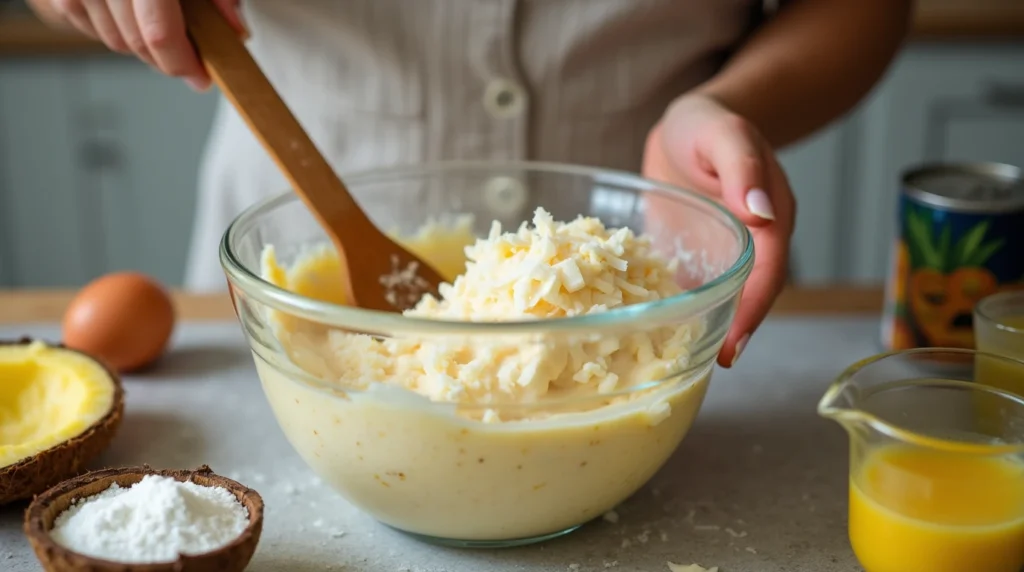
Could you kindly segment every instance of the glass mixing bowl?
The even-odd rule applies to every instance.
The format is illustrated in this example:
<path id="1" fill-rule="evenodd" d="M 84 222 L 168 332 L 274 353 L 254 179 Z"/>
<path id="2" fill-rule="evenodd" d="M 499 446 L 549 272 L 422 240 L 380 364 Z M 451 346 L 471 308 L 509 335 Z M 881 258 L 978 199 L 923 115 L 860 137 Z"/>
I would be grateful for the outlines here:
<path id="1" fill-rule="evenodd" d="M 461 162 L 381 170 L 346 177 L 347 185 L 377 225 L 414 244 L 418 232 L 431 221 L 485 236 L 493 220 L 513 231 L 541 205 L 557 220 L 568 221 L 582 214 L 599 218 L 607 227 L 627 227 L 652 237 L 653 249 L 679 262 L 674 278 L 685 289 L 682 294 L 593 314 L 559 319 L 487 323 L 432 320 L 360 309 L 339 304 L 342 276 L 323 232 L 295 194 L 285 193 L 247 209 L 226 230 L 220 252 L 236 311 L 248 340 L 265 394 L 286 437 L 306 463 L 349 501 L 387 525 L 429 541 L 458 546 L 509 546 L 557 537 L 610 510 L 644 485 L 673 453 L 689 429 L 703 401 L 713 366 L 753 263 L 753 249 L 747 229 L 721 206 L 699 195 L 623 173 L 587 168 L 535 163 Z M 556 381 L 534 384 L 516 399 L 495 393 L 482 402 L 420 386 L 412 392 L 405 377 L 432 367 L 453 375 L 502 376 Z M 457 232 L 419 250 L 444 274 L 454 275 L 465 262 Z M 621 372 L 617 385 L 592 390 L 580 365 L 591 359 Z M 569 382 L 551 372 L 567 372 L 577 378 Z"/>

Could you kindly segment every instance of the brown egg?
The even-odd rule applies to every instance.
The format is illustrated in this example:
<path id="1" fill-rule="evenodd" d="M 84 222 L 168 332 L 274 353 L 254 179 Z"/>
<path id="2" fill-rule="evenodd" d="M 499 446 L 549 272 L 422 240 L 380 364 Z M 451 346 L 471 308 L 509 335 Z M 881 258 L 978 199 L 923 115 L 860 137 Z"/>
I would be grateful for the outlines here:
<path id="1" fill-rule="evenodd" d="M 142 274 L 133 272 L 120 272 L 103 276 L 86 285 L 75 297 L 67 308 L 62 322 L 63 342 L 67 347 L 85 352 L 104 361 L 109 366 L 119 372 L 129 372 L 150 364 L 161 356 L 173 331 L 175 318 L 173 304 L 166 290 L 154 280 Z"/>

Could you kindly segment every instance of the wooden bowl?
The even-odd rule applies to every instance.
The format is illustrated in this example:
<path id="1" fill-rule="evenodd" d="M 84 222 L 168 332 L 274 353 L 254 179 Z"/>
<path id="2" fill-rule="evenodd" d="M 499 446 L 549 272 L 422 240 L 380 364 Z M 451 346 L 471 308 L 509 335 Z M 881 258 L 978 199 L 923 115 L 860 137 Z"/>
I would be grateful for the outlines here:
<path id="1" fill-rule="evenodd" d="M 62 482 L 38 496 L 30 503 L 25 516 L 24 531 L 37 557 L 46 572 L 242 572 L 253 556 L 262 532 L 264 504 L 259 493 L 239 483 L 213 473 L 209 467 L 204 465 L 195 470 L 155 470 L 146 465 L 139 467 L 111 469 L 96 471 Z M 139 482 L 145 475 L 159 475 L 173 478 L 181 482 L 190 481 L 203 486 L 217 486 L 229 490 L 248 511 L 249 522 L 245 530 L 232 542 L 214 551 L 197 555 L 182 555 L 174 562 L 137 564 L 108 561 L 76 553 L 53 540 L 50 534 L 55 519 L 78 499 L 95 495 L 105 490 L 115 483 L 125 488 Z"/>

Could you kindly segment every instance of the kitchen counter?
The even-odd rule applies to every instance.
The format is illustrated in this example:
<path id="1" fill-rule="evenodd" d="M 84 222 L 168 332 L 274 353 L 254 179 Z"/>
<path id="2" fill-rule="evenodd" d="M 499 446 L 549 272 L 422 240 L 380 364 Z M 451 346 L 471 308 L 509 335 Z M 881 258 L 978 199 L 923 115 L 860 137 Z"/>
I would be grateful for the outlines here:
<path id="1" fill-rule="evenodd" d="M 999 40 L 1024 38 L 1024 3 L 1020 0 L 918 0 L 918 6 L 912 33 L 913 39 L 929 41 L 935 40 L 972 39 Z M 105 47 L 100 43 L 74 32 L 53 30 L 31 16 L 19 15 L 4 16 L 0 13 L 0 55 L 89 54 L 106 52 Z"/>
<path id="2" fill-rule="evenodd" d="M 148 463 L 157 467 L 194 467 L 203 463 L 260 491 L 267 504 L 264 534 L 248 572 L 374 571 L 437 572 L 668 572 L 667 562 L 720 567 L 721 572 L 859 572 L 846 537 L 847 441 L 840 427 L 815 415 L 815 406 L 830 381 L 848 365 L 878 351 L 878 316 L 881 297 L 879 289 L 788 289 L 736 368 L 717 371 L 696 423 L 676 454 L 650 483 L 617 509 L 618 522 L 598 520 L 562 539 L 524 548 L 501 550 L 453 550 L 426 545 L 374 522 L 316 480 L 284 438 L 261 392 L 250 354 L 225 296 L 175 296 L 182 320 L 168 354 L 151 371 L 126 377 L 126 415 L 120 433 L 96 466 L 121 466 Z M 24 335 L 59 340 L 57 323 L 69 292 L 0 292 L 0 339 Z M 21 533 L 22 507 L 0 508 L 0 568 L 7 572 L 37 572 L 40 568 Z"/>
<path id="3" fill-rule="evenodd" d="M 882 289 L 874 287 L 860 287 L 838 286 L 811 288 L 788 288 L 780 295 L 772 312 L 777 315 L 854 314 L 878 313 L 882 306 Z M 0 290 L 0 324 L 59 321 L 74 292 L 69 290 Z M 235 316 L 227 294 L 199 295 L 174 292 L 173 296 L 179 320 L 196 321 L 211 321 L 234 320 Z"/>
<path id="4" fill-rule="evenodd" d="M 0 56 L 53 55 L 110 53 L 104 45 L 73 30 L 61 30 L 53 29 L 34 17 L 19 14 L 11 15 L 0 14 Z"/>
<path id="5" fill-rule="evenodd" d="M 934 40 L 938 41 L 967 39 L 1008 40 L 1024 41 L 1024 3 L 1020 0 L 917 0 L 917 10 L 911 36 L 912 40 L 925 41 Z"/>

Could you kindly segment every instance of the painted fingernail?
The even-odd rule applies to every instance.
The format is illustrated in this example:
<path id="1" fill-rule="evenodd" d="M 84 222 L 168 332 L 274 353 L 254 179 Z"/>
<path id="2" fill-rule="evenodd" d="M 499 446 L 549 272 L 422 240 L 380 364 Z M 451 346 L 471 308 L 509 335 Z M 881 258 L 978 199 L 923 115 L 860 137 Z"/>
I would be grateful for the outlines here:
<path id="1" fill-rule="evenodd" d="M 735 346 L 734 355 L 730 367 L 735 366 L 738 361 L 750 338 L 750 334 L 744 334 L 738 341 Z"/>
<path id="2" fill-rule="evenodd" d="M 187 77 L 189 78 L 184 78 L 184 82 L 193 90 L 200 93 L 206 92 L 209 88 L 209 83 L 199 80 L 195 78 Z"/>
<path id="3" fill-rule="evenodd" d="M 755 188 L 748 191 L 745 199 L 748 210 L 754 215 L 767 220 L 775 220 L 775 215 L 774 210 L 769 197 L 765 191 L 761 189 Z"/>
<path id="4" fill-rule="evenodd" d="M 236 12 L 236 13 L 241 30 L 241 39 L 246 42 L 251 36 L 250 29 L 246 20 L 241 10 Z"/>

